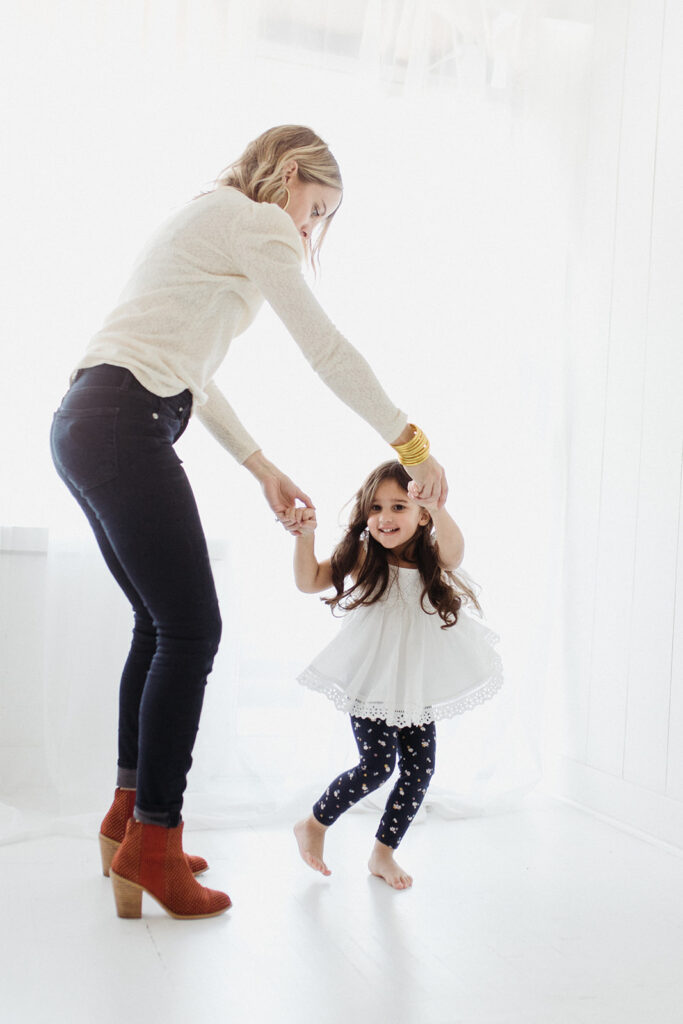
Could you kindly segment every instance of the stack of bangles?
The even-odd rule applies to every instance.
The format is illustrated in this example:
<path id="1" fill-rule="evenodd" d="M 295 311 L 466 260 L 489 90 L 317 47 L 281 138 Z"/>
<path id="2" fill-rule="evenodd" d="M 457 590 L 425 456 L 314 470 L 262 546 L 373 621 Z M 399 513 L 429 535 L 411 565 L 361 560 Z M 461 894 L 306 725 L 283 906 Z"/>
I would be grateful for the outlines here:
<path id="1" fill-rule="evenodd" d="M 417 465 L 425 461 L 430 456 L 430 448 L 428 439 L 422 430 L 412 423 L 408 425 L 414 430 L 414 435 L 408 442 L 398 445 L 390 445 L 396 451 L 399 462 L 405 466 L 412 466 Z"/>

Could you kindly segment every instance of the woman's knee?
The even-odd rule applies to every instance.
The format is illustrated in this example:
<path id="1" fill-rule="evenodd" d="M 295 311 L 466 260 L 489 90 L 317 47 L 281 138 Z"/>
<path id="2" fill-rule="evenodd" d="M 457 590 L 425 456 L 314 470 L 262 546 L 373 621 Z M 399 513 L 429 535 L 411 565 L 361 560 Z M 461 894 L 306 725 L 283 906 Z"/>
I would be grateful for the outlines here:
<path id="1" fill-rule="evenodd" d="M 202 660 L 212 661 L 218 650 L 222 633 L 222 620 L 218 604 L 198 615 L 196 609 L 181 616 L 175 616 L 168 621 L 156 621 L 156 627 L 159 646 L 163 649 L 173 648 L 179 654 L 185 653 L 190 657 L 201 656 Z"/>
<path id="2" fill-rule="evenodd" d="M 222 617 L 217 603 L 208 618 L 207 623 L 207 641 L 212 648 L 214 655 L 218 650 L 223 631 Z"/>
<path id="3" fill-rule="evenodd" d="M 223 628 L 221 615 L 217 604 L 214 609 L 204 617 L 203 621 L 200 628 L 200 635 L 204 651 L 212 662 L 219 648 Z"/>

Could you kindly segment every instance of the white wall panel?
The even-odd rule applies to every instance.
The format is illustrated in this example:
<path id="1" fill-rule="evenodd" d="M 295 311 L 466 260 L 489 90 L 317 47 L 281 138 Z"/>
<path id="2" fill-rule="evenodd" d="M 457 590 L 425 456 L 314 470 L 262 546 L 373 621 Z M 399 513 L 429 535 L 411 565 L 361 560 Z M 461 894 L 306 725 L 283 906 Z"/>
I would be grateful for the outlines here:
<path id="1" fill-rule="evenodd" d="M 579 330 L 569 349 L 568 440 L 570 454 L 565 589 L 568 613 L 565 621 L 566 705 L 570 720 L 567 745 L 548 772 L 549 784 L 559 793 L 652 836 L 683 847 L 683 579 L 681 509 L 683 429 L 683 291 L 680 280 L 683 263 L 683 73 L 680 57 L 683 40 L 683 6 L 667 0 L 633 0 L 628 6 L 599 3 L 591 101 L 593 108 L 580 217 L 584 227 L 578 240 L 567 297 Z M 598 414 L 598 393 L 602 390 L 602 418 Z"/>
<path id="2" fill-rule="evenodd" d="M 579 167 L 580 189 L 577 235 L 569 264 L 567 382 L 567 439 L 568 483 L 567 487 L 564 622 L 568 641 L 564 649 L 565 673 L 566 753 L 573 758 L 584 760 L 588 734 L 595 567 L 597 558 L 602 454 L 601 450 L 607 371 L 607 340 L 609 336 L 620 131 L 620 117 L 628 9 L 616 0 L 599 5 L 596 19 L 592 91 L 584 160 Z"/>
<path id="3" fill-rule="evenodd" d="M 24 551 L 15 543 L 8 544 L 6 534 L 14 531 L 2 530 L 2 546 L 0 550 L 0 775 L 4 800 L 23 788 L 33 796 L 45 771 L 45 736 L 42 712 L 45 611 L 43 601 L 36 595 L 43 595 L 45 587 L 45 556 L 35 551 Z"/>
<path id="4" fill-rule="evenodd" d="M 631 7 L 625 57 L 618 156 L 617 203 L 613 253 L 604 430 L 602 441 L 601 485 L 592 644 L 587 763 L 621 775 L 628 689 L 633 570 L 639 487 L 639 462 L 650 265 L 650 246 L 659 80 L 651 71 L 660 61 L 664 0 L 647 6 L 642 0 Z"/>
<path id="5" fill-rule="evenodd" d="M 640 485 L 634 591 L 624 777 L 664 793 L 666 787 L 679 509 L 680 450 L 683 433 L 683 346 L 680 339 L 683 322 L 683 293 L 680 286 L 683 258 L 681 184 L 682 177 L 683 71 L 679 57 L 683 43 L 683 7 L 668 3 L 661 66 L 661 100 L 659 114 L 652 231 L 651 283 L 640 473 Z"/>
<path id="6" fill-rule="evenodd" d="M 668 750 L 667 795 L 678 800 L 683 804 L 683 446 L 682 444 L 680 475 L 677 567 L 676 576 L 677 580 L 672 651 L 672 674 Z"/>

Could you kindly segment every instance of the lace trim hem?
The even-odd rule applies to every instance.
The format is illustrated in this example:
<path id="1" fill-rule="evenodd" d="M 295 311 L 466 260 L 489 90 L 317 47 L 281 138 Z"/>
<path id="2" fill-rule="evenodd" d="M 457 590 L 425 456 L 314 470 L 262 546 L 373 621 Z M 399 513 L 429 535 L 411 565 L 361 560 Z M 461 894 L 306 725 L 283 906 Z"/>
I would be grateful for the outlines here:
<path id="1" fill-rule="evenodd" d="M 492 699 L 499 691 L 503 684 L 502 662 L 499 655 L 495 653 L 495 667 L 488 679 L 475 690 L 467 694 L 444 703 L 425 707 L 420 705 L 408 705 L 402 708 L 389 708 L 382 702 L 362 701 L 350 696 L 340 689 L 339 685 L 319 675 L 314 669 L 308 668 L 297 677 L 300 684 L 305 686 L 328 697 L 339 711 L 358 717 L 378 719 L 386 722 L 387 725 L 403 728 L 410 726 L 427 725 L 439 720 L 448 719 L 464 713 Z"/>

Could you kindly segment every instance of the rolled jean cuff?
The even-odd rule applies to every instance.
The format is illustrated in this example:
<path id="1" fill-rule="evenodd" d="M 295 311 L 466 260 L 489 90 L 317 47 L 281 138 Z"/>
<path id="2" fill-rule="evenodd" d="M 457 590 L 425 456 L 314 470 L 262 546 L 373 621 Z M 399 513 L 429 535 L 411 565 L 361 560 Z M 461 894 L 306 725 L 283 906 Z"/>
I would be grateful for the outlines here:
<path id="1" fill-rule="evenodd" d="M 137 786 L 137 769 L 133 768 L 124 768 L 118 765 L 117 770 L 117 779 L 116 784 L 118 788 L 134 790 Z"/>
<path id="2" fill-rule="evenodd" d="M 143 824 L 150 825 L 154 825 L 169 828 L 177 827 L 182 818 L 179 814 L 173 814 L 170 812 L 147 812 L 140 809 L 136 803 L 134 810 L 134 818 Z"/>

